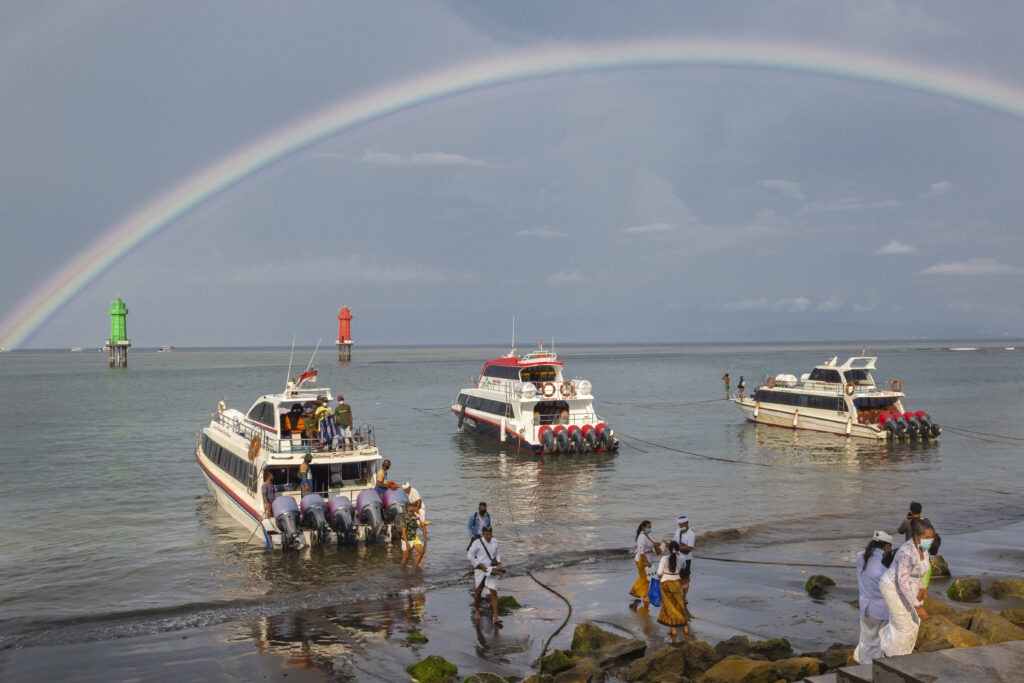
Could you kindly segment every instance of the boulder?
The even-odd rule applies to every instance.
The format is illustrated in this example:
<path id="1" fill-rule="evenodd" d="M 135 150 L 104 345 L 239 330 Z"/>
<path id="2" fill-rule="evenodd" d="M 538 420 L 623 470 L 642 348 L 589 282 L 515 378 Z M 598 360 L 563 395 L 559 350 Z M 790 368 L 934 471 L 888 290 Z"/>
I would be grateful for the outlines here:
<path id="1" fill-rule="evenodd" d="M 487 672 L 477 672 L 464 679 L 462 683 L 509 683 L 508 679 L 505 678 L 493 673 Z"/>
<path id="2" fill-rule="evenodd" d="M 791 645 L 787 639 L 783 638 L 775 638 L 767 640 L 757 641 L 750 646 L 750 654 L 755 658 L 764 658 L 772 661 L 791 658 L 794 653 Z"/>
<path id="3" fill-rule="evenodd" d="M 708 643 L 703 641 L 686 641 L 678 648 L 682 651 L 685 664 L 685 669 L 691 677 L 704 672 L 723 658 L 715 648 Z"/>
<path id="4" fill-rule="evenodd" d="M 506 595 L 504 596 L 500 596 L 498 600 L 498 607 L 499 615 L 504 616 L 510 614 L 511 610 L 520 608 L 521 606 L 513 596 Z"/>
<path id="5" fill-rule="evenodd" d="M 777 677 L 786 681 L 800 681 L 806 678 L 819 675 L 822 672 L 824 665 L 822 661 L 816 658 L 804 656 L 802 657 L 780 659 L 774 662 L 774 672 Z"/>
<path id="6" fill-rule="evenodd" d="M 931 571 L 931 577 L 934 578 L 951 576 L 947 561 L 940 555 L 936 555 L 930 557 Z"/>
<path id="7" fill-rule="evenodd" d="M 929 616 L 948 616 L 956 613 L 958 610 L 947 604 L 930 597 L 926 597 L 924 601 L 924 607 Z"/>
<path id="8" fill-rule="evenodd" d="M 853 653 L 855 648 L 836 643 L 823 652 L 817 653 L 806 653 L 802 656 L 818 658 L 824 665 L 826 670 L 831 670 L 853 665 Z"/>
<path id="9" fill-rule="evenodd" d="M 544 656 L 540 664 L 540 671 L 543 673 L 555 674 L 573 667 L 574 663 L 567 653 L 559 649 L 555 649 Z"/>
<path id="10" fill-rule="evenodd" d="M 915 652 L 931 652 L 939 650 L 961 647 L 972 647 L 985 644 L 984 640 L 978 635 L 954 623 L 947 616 L 937 615 L 923 621 L 920 628 L 915 648 Z"/>
<path id="11" fill-rule="evenodd" d="M 591 659 L 585 659 L 580 661 L 572 668 L 555 675 L 553 679 L 554 683 L 601 683 L 604 679 L 604 668 L 600 666 L 597 662 Z"/>
<path id="12" fill-rule="evenodd" d="M 1010 578 L 1008 579 L 1000 579 L 993 582 L 987 592 L 993 597 L 997 599 L 1012 599 L 1010 598 L 1024 599 L 1024 579 L 1018 578 Z"/>
<path id="13" fill-rule="evenodd" d="M 745 656 L 750 653 L 751 643 L 748 637 L 744 635 L 737 635 L 718 643 L 714 648 L 720 657 L 723 658 L 734 655 L 740 655 Z"/>
<path id="14" fill-rule="evenodd" d="M 1001 612 L 1002 616 L 1012 623 L 1018 626 L 1024 626 L 1024 609 L 1016 608 L 1009 608 Z"/>
<path id="15" fill-rule="evenodd" d="M 805 585 L 805 589 L 811 597 L 820 598 L 824 596 L 827 588 L 835 586 L 835 581 L 829 577 L 824 575 L 812 575 L 807 581 Z"/>
<path id="16" fill-rule="evenodd" d="M 753 660 L 736 656 L 730 656 L 717 663 L 700 678 L 701 683 L 775 683 L 778 679 L 772 662 Z"/>
<path id="17" fill-rule="evenodd" d="M 406 639 L 410 644 L 424 644 L 430 641 L 423 633 L 414 631 L 414 632 L 409 633 Z"/>
<path id="18" fill-rule="evenodd" d="M 966 618 L 967 622 L 962 625 L 970 631 L 980 636 L 989 643 L 993 644 L 1011 641 L 1024 640 L 1024 629 L 1014 624 L 999 614 L 987 609 L 977 607 L 965 611 L 958 615 L 962 619 Z"/>
<path id="19" fill-rule="evenodd" d="M 408 666 L 406 670 L 412 678 L 420 683 L 449 683 L 458 681 L 458 674 L 457 667 L 440 656 L 432 655 L 417 663 Z"/>
<path id="20" fill-rule="evenodd" d="M 684 675 L 686 671 L 685 658 L 681 648 L 670 645 L 666 645 L 652 653 L 633 662 L 623 674 L 624 681 L 657 681 L 665 683 L 678 683 L 684 680 Z"/>
<path id="21" fill-rule="evenodd" d="M 971 577 L 957 578 L 949 587 L 946 592 L 947 597 L 956 601 L 976 601 L 980 600 L 982 594 L 980 581 L 976 578 Z"/>
<path id="22" fill-rule="evenodd" d="M 626 641 L 625 637 L 605 631 L 589 620 L 576 626 L 570 649 L 574 655 L 584 655 L 599 651 L 613 645 Z"/>
<path id="23" fill-rule="evenodd" d="M 631 639 L 620 643 L 613 645 L 598 652 L 593 657 L 601 666 L 605 668 L 617 666 L 634 660 L 641 657 L 646 653 L 647 645 L 646 641 L 638 639 Z"/>

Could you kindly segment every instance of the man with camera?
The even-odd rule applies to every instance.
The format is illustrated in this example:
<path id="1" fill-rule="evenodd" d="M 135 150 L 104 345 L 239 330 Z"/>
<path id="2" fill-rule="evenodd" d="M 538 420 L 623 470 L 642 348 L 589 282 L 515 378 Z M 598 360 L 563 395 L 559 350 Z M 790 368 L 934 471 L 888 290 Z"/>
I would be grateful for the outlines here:
<path id="1" fill-rule="evenodd" d="M 467 552 L 467 557 L 474 568 L 474 620 L 480 620 L 480 603 L 484 587 L 489 590 L 493 616 L 494 625 L 501 624 L 498 608 L 497 579 L 505 573 L 501 565 L 501 560 L 497 540 L 493 539 L 493 531 L 491 525 L 482 527 L 482 536 L 473 540 Z"/>

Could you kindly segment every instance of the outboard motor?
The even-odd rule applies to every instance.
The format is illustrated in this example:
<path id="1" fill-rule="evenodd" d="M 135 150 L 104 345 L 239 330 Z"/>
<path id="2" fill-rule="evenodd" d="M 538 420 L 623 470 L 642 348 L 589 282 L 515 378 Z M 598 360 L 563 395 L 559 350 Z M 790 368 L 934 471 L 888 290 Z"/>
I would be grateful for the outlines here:
<path id="1" fill-rule="evenodd" d="M 313 545 L 321 546 L 326 544 L 328 534 L 327 507 L 325 502 L 319 494 L 308 494 L 301 499 L 300 505 L 302 528 L 310 530 Z"/>
<path id="2" fill-rule="evenodd" d="M 281 534 L 283 549 L 289 549 L 297 545 L 301 533 L 300 522 L 300 511 L 296 500 L 290 496 L 282 496 L 274 499 L 272 503 L 272 512 L 276 526 Z"/>
<path id="3" fill-rule="evenodd" d="M 569 449 L 569 437 L 568 432 L 563 425 L 559 425 L 554 428 L 555 451 L 559 453 L 567 453 Z"/>
<path id="4" fill-rule="evenodd" d="M 328 520 L 330 528 L 335 532 L 339 546 L 344 542 L 351 544 L 355 542 L 354 523 L 354 508 L 348 496 L 334 496 L 328 502 Z"/>
<path id="5" fill-rule="evenodd" d="M 604 423 L 599 423 L 595 428 L 597 435 L 597 450 L 602 451 L 609 451 L 612 447 L 612 440 L 610 428 Z"/>
<path id="6" fill-rule="evenodd" d="M 383 503 L 385 520 L 389 522 L 394 522 L 404 514 L 409 502 L 408 496 L 403 489 L 399 488 L 394 490 L 390 489 L 384 492 L 382 499 Z"/>
<path id="7" fill-rule="evenodd" d="M 582 434 L 585 446 L 584 447 L 585 452 L 591 452 L 597 449 L 597 434 L 592 425 L 586 424 L 582 429 Z"/>
<path id="8" fill-rule="evenodd" d="M 922 435 L 925 436 L 930 433 L 932 437 L 938 437 L 941 433 L 941 427 L 933 422 L 928 414 L 924 411 L 918 411 L 916 415 L 922 427 Z"/>
<path id="9" fill-rule="evenodd" d="M 896 437 L 896 424 L 892 414 L 888 413 L 881 413 L 878 417 L 878 425 L 887 432 L 887 438 L 892 439 Z"/>
<path id="10" fill-rule="evenodd" d="M 902 415 L 895 413 L 892 415 L 896 425 L 896 434 L 897 438 L 902 439 L 906 436 L 909 428 L 909 425 Z"/>
<path id="11" fill-rule="evenodd" d="M 550 427 L 545 425 L 541 427 L 538 434 L 542 453 L 550 453 L 554 452 L 554 434 Z"/>
<path id="12" fill-rule="evenodd" d="M 384 513 L 383 502 L 379 494 L 373 489 L 362 490 L 357 496 L 356 509 L 358 518 L 361 524 L 368 526 L 367 537 L 378 539 L 384 527 Z"/>
<path id="13" fill-rule="evenodd" d="M 568 428 L 570 447 L 570 451 L 579 454 L 584 453 L 585 443 L 581 429 L 576 425 L 572 425 Z"/>
<path id="14" fill-rule="evenodd" d="M 919 436 L 923 437 L 927 435 L 926 433 L 922 433 L 921 425 L 915 413 L 908 412 L 904 412 L 903 417 L 906 421 L 908 425 L 908 431 L 910 436 L 915 438 Z"/>

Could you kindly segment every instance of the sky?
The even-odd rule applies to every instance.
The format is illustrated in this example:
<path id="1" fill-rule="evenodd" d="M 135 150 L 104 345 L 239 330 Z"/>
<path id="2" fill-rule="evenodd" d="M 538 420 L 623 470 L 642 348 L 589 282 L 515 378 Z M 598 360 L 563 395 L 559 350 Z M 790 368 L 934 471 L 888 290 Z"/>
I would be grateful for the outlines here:
<path id="1" fill-rule="evenodd" d="M 135 346 L 273 346 L 333 344 L 340 306 L 351 307 L 355 344 L 509 344 L 513 319 L 519 341 L 553 338 L 563 343 L 632 343 L 1024 338 L 1024 68 L 1024 5 L 1018 2 L 614 2 L 376 2 L 236 0 L 213 2 L 4 0 L 0 16 L 0 345 L 18 348 L 96 347 L 109 335 L 109 306 L 119 296 L 128 304 L 128 332 Z M 650 60 L 647 50 L 677 56 Z"/>

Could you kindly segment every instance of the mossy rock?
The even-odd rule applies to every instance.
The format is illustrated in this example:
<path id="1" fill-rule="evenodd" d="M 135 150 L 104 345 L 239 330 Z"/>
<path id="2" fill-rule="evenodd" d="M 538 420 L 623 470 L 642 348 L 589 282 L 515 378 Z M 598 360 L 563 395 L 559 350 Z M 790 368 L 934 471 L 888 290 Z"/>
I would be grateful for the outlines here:
<path id="1" fill-rule="evenodd" d="M 627 641 L 625 637 L 604 630 L 591 621 L 587 621 L 577 625 L 572 639 L 571 650 L 574 655 L 594 653 L 609 647 Z"/>
<path id="2" fill-rule="evenodd" d="M 513 596 L 500 596 L 498 602 L 498 607 L 499 615 L 504 616 L 510 614 L 512 610 L 521 608 L 521 606 Z"/>
<path id="3" fill-rule="evenodd" d="M 493 673 L 487 672 L 477 672 L 465 678 L 462 683 L 509 683 L 508 679 Z"/>
<path id="4" fill-rule="evenodd" d="M 567 653 L 559 649 L 555 649 L 544 656 L 540 663 L 540 670 L 542 673 L 555 674 L 573 667 L 574 663 Z"/>
<path id="5" fill-rule="evenodd" d="M 786 681 L 800 681 L 811 677 L 818 676 L 824 668 L 824 663 L 817 658 L 806 656 L 781 659 L 774 662 L 774 672 L 777 677 Z"/>
<path id="6" fill-rule="evenodd" d="M 424 644 L 430 641 L 423 633 L 417 632 L 412 632 L 408 634 L 406 639 L 408 643 L 415 644 Z"/>
<path id="7" fill-rule="evenodd" d="M 1024 599 L 1024 579 L 1016 578 L 1000 579 L 993 582 L 987 592 L 993 597 L 997 599 L 1010 599 L 1015 598 L 1020 599 Z"/>
<path id="8" fill-rule="evenodd" d="M 1024 627 L 1024 609 L 1018 608 L 1009 608 L 1004 610 L 1000 613 L 1003 617 L 1015 625 Z"/>
<path id="9" fill-rule="evenodd" d="M 746 635 L 737 635 L 718 643 L 714 648 L 720 658 L 736 655 L 748 656 L 752 643 Z"/>
<path id="10" fill-rule="evenodd" d="M 417 663 L 408 666 L 406 670 L 412 678 L 420 683 L 450 683 L 458 680 L 458 671 L 456 666 L 442 657 L 435 655 L 431 655 Z"/>
<path id="11" fill-rule="evenodd" d="M 940 555 L 930 557 L 931 575 L 932 578 L 948 577 L 951 576 L 950 570 L 947 561 Z"/>
<path id="12" fill-rule="evenodd" d="M 704 641 L 685 641 L 680 648 L 683 654 L 685 665 L 685 670 L 692 676 L 705 672 L 715 664 L 722 659 L 722 655 L 719 654 L 715 647 Z"/>
<path id="13" fill-rule="evenodd" d="M 977 578 L 969 577 L 963 577 L 955 580 L 949 587 L 946 592 L 947 597 L 953 600 L 962 602 L 969 601 L 977 601 L 981 599 L 982 592 L 980 582 Z"/>
<path id="14" fill-rule="evenodd" d="M 750 646 L 750 651 L 751 655 L 756 655 L 772 661 L 790 658 L 792 658 L 794 654 L 792 647 L 788 640 L 784 638 L 774 638 L 772 639 L 757 641 Z"/>
<path id="15" fill-rule="evenodd" d="M 730 656 L 716 664 L 704 674 L 700 680 L 704 683 L 773 683 L 778 680 L 773 663 L 765 661 L 757 661 L 735 656 Z"/>
<path id="16" fill-rule="evenodd" d="M 824 596 L 826 588 L 836 586 L 835 581 L 830 577 L 823 575 L 811 575 L 805 584 L 805 589 L 809 595 L 816 598 L 820 598 Z"/>

